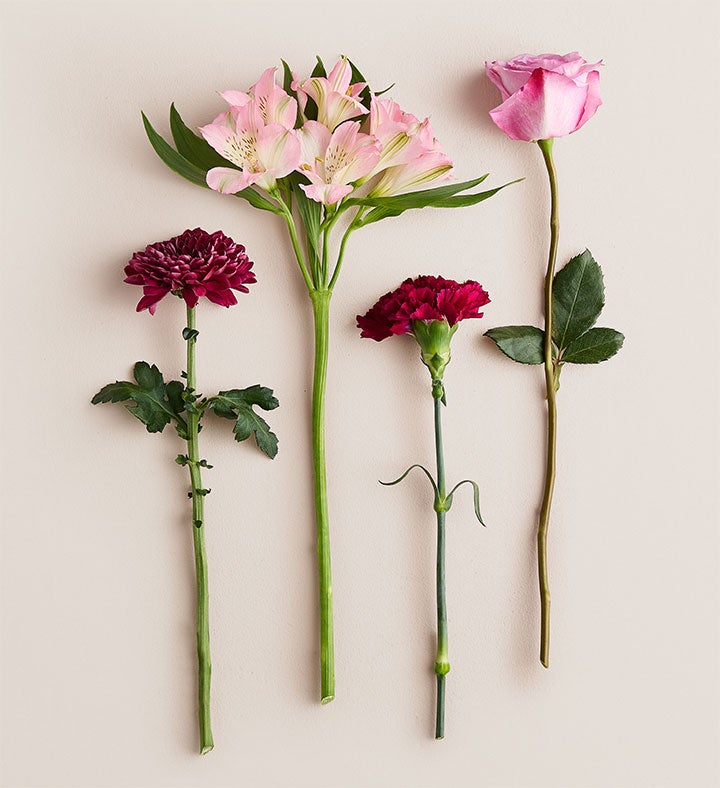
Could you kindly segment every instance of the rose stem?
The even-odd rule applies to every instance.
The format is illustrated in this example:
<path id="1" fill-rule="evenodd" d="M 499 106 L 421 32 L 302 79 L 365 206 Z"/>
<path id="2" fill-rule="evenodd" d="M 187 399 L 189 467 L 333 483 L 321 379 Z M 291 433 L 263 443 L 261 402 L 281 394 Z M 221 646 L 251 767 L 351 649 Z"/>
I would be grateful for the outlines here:
<path id="1" fill-rule="evenodd" d="M 545 281 L 545 325 L 543 351 L 548 410 L 547 460 L 545 482 L 538 527 L 538 566 L 541 606 L 541 634 L 540 661 L 545 668 L 549 667 L 550 609 L 550 597 L 547 560 L 547 535 L 556 474 L 556 442 L 557 422 L 556 391 L 557 385 L 552 342 L 553 327 L 552 320 L 553 287 L 559 232 L 557 176 L 552 154 L 553 139 L 538 141 L 548 173 L 551 195 L 550 228 L 551 233 L 548 265 Z"/>
<path id="2" fill-rule="evenodd" d="M 194 408 L 188 414 L 188 464 L 191 482 L 193 532 L 197 589 L 197 643 L 199 674 L 198 694 L 199 698 L 199 717 L 200 753 L 205 754 L 211 751 L 214 745 L 210 721 L 210 691 L 211 669 L 209 638 L 209 622 L 207 564 L 204 533 L 204 497 L 201 478 L 198 437 L 199 427 L 199 415 Z M 187 307 L 187 327 L 190 331 L 187 340 L 187 388 L 191 394 L 196 394 L 196 370 L 195 357 L 196 335 L 192 333 L 195 329 L 195 308 Z"/>
<path id="3" fill-rule="evenodd" d="M 321 703 L 326 704 L 333 700 L 335 693 L 332 590 L 326 468 L 324 423 L 325 419 L 325 396 L 327 373 L 329 337 L 329 308 L 331 291 L 326 289 L 311 289 L 310 294 L 313 307 L 315 343 L 312 415 L 313 451 L 317 530 L 317 546 L 319 581 L 321 668 Z"/>
<path id="4" fill-rule="evenodd" d="M 445 678 L 450 669 L 448 656 L 447 616 L 445 586 L 445 491 L 445 476 L 441 418 L 443 389 L 441 381 L 433 381 L 435 441 L 437 468 L 437 481 L 438 499 L 435 506 L 437 515 L 437 556 L 436 579 L 438 628 L 437 633 L 437 655 L 434 667 L 437 678 L 437 698 L 435 739 L 444 739 L 445 685 Z"/>

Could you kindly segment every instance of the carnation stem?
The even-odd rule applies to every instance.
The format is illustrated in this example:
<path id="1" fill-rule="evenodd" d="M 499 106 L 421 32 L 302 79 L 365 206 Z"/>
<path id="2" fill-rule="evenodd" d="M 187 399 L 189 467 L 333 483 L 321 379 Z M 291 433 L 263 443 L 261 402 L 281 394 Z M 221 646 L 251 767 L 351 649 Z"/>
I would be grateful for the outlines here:
<path id="1" fill-rule="evenodd" d="M 437 554 L 436 577 L 437 607 L 437 655 L 434 667 L 437 678 L 436 730 L 435 739 L 444 739 L 445 685 L 446 675 L 449 671 L 446 597 L 445 588 L 445 541 L 446 491 L 441 416 L 443 390 L 441 381 L 433 381 L 435 442 L 437 470 L 437 498 L 435 505 L 437 516 Z"/>
<path id="2" fill-rule="evenodd" d="M 556 474 L 556 444 L 557 422 L 556 391 L 557 387 L 555 365 L 553 357 L 553 327 L 552 318 L 553 286 L 559 234 L 558 201 L 558 191 L 557 176 L 552 155 L 553 139 L 538 141 L 545 163 L 549 178 L 551 197 L 550 228 L 551 232 L 548 265 L 545 281 L 545 326 L 543 351 L 546 388 L 548 407 L 548 429 L 546 474 L 537 535 L 538 549 L 538 567 L 541 607 L 541 634 L 540 661 L 545 668 L 549 668 L 550 614 L 550 597 L 547 558 L 547 535 Z"/>
<path id="3" fill-rule="evenodd" d="M 204 532 L 204 498 L 205 492 L 202 487 L 198 438 L 199 426 L 199 414 L 193 401 L 188 410 L 188 464 L 191 482 L 192 512 L 197 591 L 197 643 L 199 674 L 198 690 L 199 712 L 200 754 L 205 754 L 212 750 L 214 745 L 210 721 L 210 691 L 211 667 L 209 637 L 209 617 L 207 563 Z M 187 308 L 187 326 L 189 330 L 187 342 L 187 387 L 189 394 L 196 395 L 196 370 L 195 357 L 196 335 L 192 333 L 195 329 L 195 308 Z"/>
<path id="4" fill-rule="evenodd" d="M 313 309 L 315 336 L 314 377 L 313 384 L 312 417 L 314 481 L 316 508 L 320 614 L 321 688 L 321 703 L 326 704 L 333 700 L 335 694 L 332 590 L 326 469 L 324 424 L 325 420 L 325 395 L 327 374 L 329 337 L 329 310 L 331 291 L 311 289 L 310 293 Z"/>

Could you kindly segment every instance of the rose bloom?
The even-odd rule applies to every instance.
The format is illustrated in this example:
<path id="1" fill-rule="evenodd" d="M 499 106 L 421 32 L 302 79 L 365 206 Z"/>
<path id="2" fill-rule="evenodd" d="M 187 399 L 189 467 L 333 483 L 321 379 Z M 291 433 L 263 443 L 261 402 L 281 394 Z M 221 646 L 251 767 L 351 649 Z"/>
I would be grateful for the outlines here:
<path id="1" fill-rule="evenodd" d="M 171 291 L 184 299 L 188 307 L 193 308 L 203 296 L 214 303 L 228 307 L 238 302 L 232 290 L 248 293 L 247 285 L 257 281 L 251 269 L 253 264 L 247 257 L 244 246 L 236 243 L 220 231 L 210 234 L 199 227 L 167 240 L 147 246 L 145 250 L 136 252 L 123 270 L 126 274 L 125 283 L 143 286 L 143 296 L 137 304 L 137 311 L 148 309 L 153 315 L 158 302 Z"/>
<path id="2" fill-rule="evenodd" d="M 495 61 L 486 65 L 487 76 L 501 92 L 503 103 L 489 113 L 493 121 L 512 139 L 534 141 L 565 136 L 576 131 L 592 117 L 601 103 L 598 66 L 602 65 L 602 61 L 590 65 L 576 51 L 565 55 L 548 54 L 536 55 L 520 55 L 507 62 Z"/>
<path id="3" fill-rule="evenodd" d="M 479 318 L 484 315 L 478 309 L 491 301 L 488 294 L 478 282 L 469 279 L 463 283 L 437 276 L 420 276 L 414 279 L 409 278 L 393 291 L 386 294 L 363 316 L 357 316 L 357 324 L 361 331 L 361 336 L 380 341 L 393 335 L 415 334 L 414 327 L 416 320 L 428 323 L 434 321 L 444 321 L 451 327 L 456 325 L 459 321 L 470 318 Z"/>

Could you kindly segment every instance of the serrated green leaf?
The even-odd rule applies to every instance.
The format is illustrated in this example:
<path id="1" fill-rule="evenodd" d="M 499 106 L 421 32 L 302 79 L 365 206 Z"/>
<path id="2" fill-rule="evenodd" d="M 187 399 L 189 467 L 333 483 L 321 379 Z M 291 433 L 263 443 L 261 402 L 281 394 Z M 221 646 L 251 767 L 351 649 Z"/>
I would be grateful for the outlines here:
<path id="1" fill-rule="evenodd" d="M 604 306 L 604 288 L 602 270 L 587 249 L 572 259 L 554 276 L 552 309 L 553 317 L 553 338 L 558 348 L 563 349 L 595 324 Z"/>
<path id="2" fill-rule="evenodd" d="M 624 341 L 624 335 L 613 329 L 596 327 L 589 330 L 571 342 L 564 351 L 562 358 L 563 362 L 582 364 L 593 364 L 602 362 L 614 356 L 622 346 Z"/>
<path id="3" fill-rule="evenodd" d="M 173 103 L 170 108 L 170 128 L 178 152 L 187 160 L 204 172 L 215 167 L 225 167 L 238 169 L 234 165 L 223 157 L 202 138 L 198 136 L 185 124 Z"/>
<path id="4" fill-rule="evenodd" d="M 174 413 L 178 414 L 182 413 L 185 408 L 185 404 L 182 396 L 184 389 L 183 384 L 179 381 L 170 381 L 165 386 L 165 391 L 168 402 Z"/>
<path id="5" fill-rule="evenodd" d="M 157 154 L 168 167 L 194 184 L 208 188 L 205 178 L 205 172 L 190 162 L 173 148 L 156 132 L 143 112 L 142 117 L 146 133 L 151 144 Z"/>
<path id="6" fill-rule="evenodd" d="M 209 398 L 207 404 L 216 414 L 224 418 L 235 419 L 234 433 L 237 441 L 242 441 L 254 434 L 257 447 L 272 459 L 276 456 L 278 449 L 278 440 L 263 418 L 253 411 L 253 406 L 257 406 L 267 411 L 278 407 L 278 400 L 274 397 L 271 389 L 257 385 L 241 390 L 237 389 L 219 392 L 217 396 Z"/>
<path id="7" fill-rule="evenodd" d="M 514 361 L 525 364 L 542 364 L 544 360 L 544 351 L 543 347 L 544 333 L 541 329 L 533 326 L 504 326 L 488 330 L 485 335 L 495 342 L 501 351 Z"/>
<path id="8" fill-rule="evenodd" d="M 132 402 L 125 406 L 127 410 L 144 424 L 148 432 L 162 432 L 167 424 L 173 420 L 177 422 L 178 430 L 188 428 L 180 414 L 183 410 L 182 401 L 176 391 L 175 385 L 181 385 L 174 381 L 169 384 L 172 399 L 168 399 L 166 387 L 162 375 L 157 367 L 142 361 L 136 363 L 134 369 L 135 383 L 127 381 L 117 381 L 102 388 L 92 399 L 92 404 L 112 402 Z"/>

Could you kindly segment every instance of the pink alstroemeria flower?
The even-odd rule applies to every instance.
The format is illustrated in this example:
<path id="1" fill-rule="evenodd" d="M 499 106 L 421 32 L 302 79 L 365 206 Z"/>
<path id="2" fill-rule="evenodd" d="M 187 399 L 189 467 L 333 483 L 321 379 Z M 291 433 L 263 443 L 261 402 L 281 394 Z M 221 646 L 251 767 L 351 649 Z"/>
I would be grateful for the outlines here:
<path id="1" fill-rule="evenodd" d="M 308 185 L 300 185 L 309 198 L 327 205 L 332 205 L 354 190 L 352 184 L 372 171 L 380 157 L 379 143 L 370 135 L 359 132 L 360 123 L 356 121 L 344 123 L 331 133 L 325 125 L 315 121 L 307 121 L 299 131 L 302 152 L 301 157 L 302 161 L 298 170 L 312 182 Z"/>
<path id="2" fill-rule="evenodd" d="M 228 103 L 232 107 L 243 107 L 254 100 L 265 125 L 278 124 L 289 130 L 295 127 L 297 115 L 297 103 L 296 99 L 288 95 L 275 81 L 276 66 L 265 70 L 257 83 L 250 87 L 247 93 L 234 90 L 225 91 L 220 94 Z"/>
<path id="3" fill-rule="evenodd" d="M 352 69 L 346 58 L 341 58 L 335 65 L 327 78 L 321 77 L 312 77 L 300 84 L 296 80 L 291 87 L 297 91 L 304 109 L 304 105 L 307 97 L 311 98 L 316 104 L 318 108 L 317 121 L 325 125 L 332 131 L 344 121 L 369 113 L 359 100 L 359 96 L 366 87 L 366 83 L 357 83 L 351 84 L 352 74 Z"/>
<path id="4" fill-rule="evenodd" d="M 233 106 L 229 111 L 218 116 L 212 123 L 200 128 L 201 135 L 219 153 L 242 170 L 218 167 L 209 170 L 206 177 L 209 188 L 225 194 L 234 194 L 254 184 L 267 191 L 273 189 L 277 179 L 284 177 L 300 165 L 300 142 L 295 131 L 286 129 L 283 125 L 276 123 L 265 125 L 256 101 L 252 100 L 243 106 Z"/>
<path id="5" fill-rule="evenodd" d="M 423 124 L 413 115 L 404 112 L 396 102 L 388 99 L 379 99 L 374 96 L 371 100 L 369 123 L 369 133 L 379 141 L 381 153 L 380 158 L 373 170 L 364 180 L 391 167 L 406 164 L 419 156 L 426 148 L 426 141 L 419 132 Z"/>
<path id="6" fill-rule="evenodd" d="M 565 55 L 545 54 L 535 56 L 524 54 L 506 62 L 496 61 L 486 65 L 487 76 L 500 91 L 504 102 L 490 112 L 492 120 L 512 139 L 527 141 L 545 140 L 568 135 L 576 131 L 594 115 L 601 103 L 598 68 L 603 62 L 588 63 L 576 51 Z"/>

